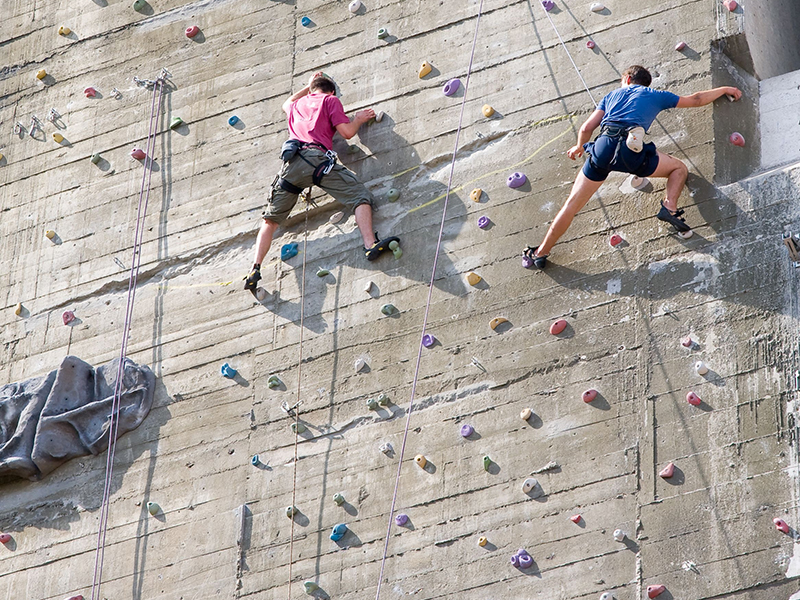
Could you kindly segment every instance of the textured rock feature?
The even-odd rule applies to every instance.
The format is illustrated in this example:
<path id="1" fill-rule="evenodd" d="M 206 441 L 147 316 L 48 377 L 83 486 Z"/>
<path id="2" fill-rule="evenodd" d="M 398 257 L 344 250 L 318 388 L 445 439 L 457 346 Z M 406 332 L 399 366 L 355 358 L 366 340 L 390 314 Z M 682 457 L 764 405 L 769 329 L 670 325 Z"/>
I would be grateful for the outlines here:
<path id="1" fill-rule="evenodd" d="M 97 369 L 74 356 L 66 356 L 58 369 L 44 376 L 0 386 L 0 476 L 14 476 L 36 480 L 74 457 L 101 453 L 108 448 L 108 430 L 119 358 Z M 139 426 L 149 412 L 153 400 L 155 377 L 148 367 L 136 365 L 133 361 L 126 359 L 123 374 L 118 425 L 121 435 Z"/>

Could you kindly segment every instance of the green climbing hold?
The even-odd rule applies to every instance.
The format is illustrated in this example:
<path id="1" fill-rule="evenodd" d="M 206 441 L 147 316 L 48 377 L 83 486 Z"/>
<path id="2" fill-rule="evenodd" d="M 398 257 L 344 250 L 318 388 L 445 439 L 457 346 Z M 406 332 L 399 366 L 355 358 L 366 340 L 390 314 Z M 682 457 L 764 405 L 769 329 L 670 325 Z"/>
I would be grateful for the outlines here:
<path id="1" fill-rule="evenodd" d="M 268 388 L 273 389 L 279 387 L 281 384 L 281 382 L 277 375 L 272 375 L 268 378 L 267 385 L 268 383 Z"/>
<path id="2" fill-rule="evenodd" d="M 378 31 L 377 36 L 379 39 L 383 39 L 387 37 L 388 35 L 388 30 L 385 28 L 380 28 Z"/>
<path id="3" fill-rule="evenodd" d="M 394 202 L 399 198 L 400 194 L 400 193 L 397 189 L 393 188 L 391 188 L 387 193 L 387 197 L 388 201 L 393 202 Z"/>
<path id="4" fill-rule="evenodd" d="M 157 503 L 153 502 L 147 502 L 147 509 L 150 515 L 154 516 L 160 511 L 160 507 Z"/>
<path id="5" fill-rule="evenodd" d="M 171 119 L 170 125 L 169 127 L 174 130 L 184 124 L 184 122 L 181 118 L 176 116 Z"/>
<path id="6" fill-rule="evenodd" d="M 300 434 L 304 433 L 307 429 L 302 423 L 298 422 L 291 424 L 291 429 L 293 433 Z"/>
<path id="7" fill-rule="evenodd" d="M 386 406 L 388 405 L 390 401 L 387 395 L 382 393 L 378 396 L 377 400 L 378 404 L 382 406 Z"/>
<path id="8" fill-rule="evenodd" d="M 374 398 L 370 398 L 366 401 L 367 407 L 371 410 L 376 410 L 378 406 L 378 401 Z"/>
<path id="9" fill-rule="evenodd" d="M 133 4 L 133 9 L 137 11 L 139 11 L 143 9 L 147 4 L 146 0 L 136 0 Z"/>
<path id="10" fill-rule="evenodd" d="M 389 247 L 393 254 L 395 259 L 401 259 L 403 252 L 399 245 L 398 241 L 393 241 L 389 243 Z"/>
<path id="11" fill-rule="evenodd" d="M 100 162 L 102 158 L 100 154 L 94 153 L 96 154 L 92 154 L 90 159 L 92 163 L 96 165 Z"/>
<path id="12" fill-rule="evenodd" d="M 492 463 L 492 462 L 489 456 L 488 455 L 483 457 L 483 465 L 485 470 L 488 471 Z"/>
<path id="13" fill-rule="evenodd" d="M 381 307 L 381 311 L 383 314 L 388 316 L 394 314 L 396 310 L 397 310 L 395 306 L 391 304 L 385 304 Z"/>
<path id="14" fill-rule="evenodd" d="M 342 506 L 344 504 L 345 500 L 344 496 L 340 493 L 336 493 L 335 495 L 334 493 L 333 499 L 334 503 L 338 506 Z"/>
<path id="15" fill-rule="evenodd" d="M 294 506 L 290 506 L 285 508 L 285 513 L 288 518 L 292 518 L 293 517 L 298 513 L 298 509 Z"/>
<path id="16" fill-rule="evenodd" d="M 330 274 L 330 271 L 321 267 L 318 267 L 316 274 L 319 277 L 324 277 Z"/>
<path id="17" fill-rule="evenodd" d="M 305 593 L 310 595 L 314 593 L 315 591 L 319 590 L 319 586 L 314 582 L 310 581 L 306 581 L 305 583 L 304 581 L 304 587 Z"/>
<path id="18" fill-rule="evenodd" d="M 357 145 L 349 145 L 347 149 L 347 153 L 351 155 L 360 153 L 360 147 Z"/>

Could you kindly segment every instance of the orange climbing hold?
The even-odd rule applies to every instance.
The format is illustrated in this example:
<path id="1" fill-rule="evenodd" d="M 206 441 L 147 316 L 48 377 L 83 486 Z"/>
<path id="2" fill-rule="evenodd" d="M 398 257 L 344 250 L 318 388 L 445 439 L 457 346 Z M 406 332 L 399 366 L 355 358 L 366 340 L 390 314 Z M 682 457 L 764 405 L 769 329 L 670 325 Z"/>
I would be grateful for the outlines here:
<path id="1" fill-rule="evenodd" d="M 566 329 L 567 325 L 567 321 L 563 319 L 559 319 L 552 324 L 549 331 L 553 335 L 557 335 L 561 333 Z"/>
<path id="2" fill-rule="evenodd" d="M 648 598 L 652 599 L 657 597 L 665 591 L 666 591 L 666 587 L 661 584 L 656 585 L 652 585 L 647 587 L 647 592 Z"/>

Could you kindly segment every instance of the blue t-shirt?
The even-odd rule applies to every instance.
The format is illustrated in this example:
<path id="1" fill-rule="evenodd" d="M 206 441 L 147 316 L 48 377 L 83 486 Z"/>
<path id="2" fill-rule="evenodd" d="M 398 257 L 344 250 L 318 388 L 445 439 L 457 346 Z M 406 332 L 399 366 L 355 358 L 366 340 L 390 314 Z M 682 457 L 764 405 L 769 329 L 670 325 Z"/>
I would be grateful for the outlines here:
<path id="1" fill-rule="evenodd" d="M 600 124 L 617 124 L 633 126 L 642 126 L 645 130 L 649 129 L 659 112 L 666 109 L 675 108 L 679 100 L 679 96 L 670 92 L 658 90 L 635 84 L 631 84 L 608 93 L 600 102 L 597 109 L 605 112 Z"/>

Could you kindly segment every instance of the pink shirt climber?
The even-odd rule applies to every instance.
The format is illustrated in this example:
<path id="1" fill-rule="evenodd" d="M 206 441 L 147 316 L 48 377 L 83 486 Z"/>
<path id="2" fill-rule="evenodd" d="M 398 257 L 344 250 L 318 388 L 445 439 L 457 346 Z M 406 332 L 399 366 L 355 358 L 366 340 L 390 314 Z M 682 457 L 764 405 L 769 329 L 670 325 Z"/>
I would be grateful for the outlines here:
<path id="1" fill-rule="evenodd" d="M 319 143 L 329 150 L 332 149 L 333 136 L 336 131 L 335 127 L 340 124 L 349 123 L 349 118 L 345 115 L 341 101 L 332 94 L 313 93 L 305 96 L 290 104 L 287 112 L 290 137 L 301 141 Z"/>

